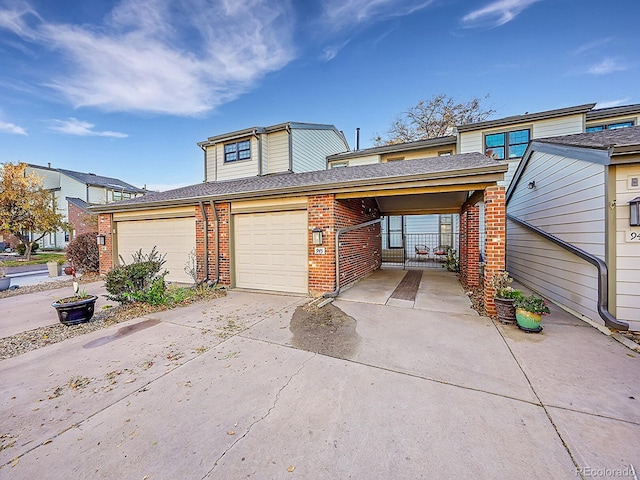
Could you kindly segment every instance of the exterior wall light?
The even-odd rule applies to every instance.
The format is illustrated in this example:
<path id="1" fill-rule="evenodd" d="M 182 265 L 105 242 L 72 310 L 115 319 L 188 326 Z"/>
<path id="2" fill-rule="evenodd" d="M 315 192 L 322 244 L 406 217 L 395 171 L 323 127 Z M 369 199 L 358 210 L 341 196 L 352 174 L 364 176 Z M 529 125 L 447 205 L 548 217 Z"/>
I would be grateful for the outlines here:
<path id="1" fill-rule="evenodd" d="M 528 183 L 528 187 L 526 188 L 530 189 L 534 189 L 536 187 L 536 183 L 535 180 L 533 180 Z"/>
<path id="2" fill-rule="evenodd" d="M 323 243 L 323 230 L 317 227 L 312 230 L 312 241 L 314 245 L 322 245 Z"/>
<path id="3" fill-rule="evenodd" d="M 107 245 L 106 244 L 106 235 L 97 235 L 97 244 L 101 246 Z"/>
<path id="4" fill-rule="evenodd" d="M 630 226 L 640 226 L 640 197 L 637 197 L 630 201 L 629 200 L 630 212 Z"/>

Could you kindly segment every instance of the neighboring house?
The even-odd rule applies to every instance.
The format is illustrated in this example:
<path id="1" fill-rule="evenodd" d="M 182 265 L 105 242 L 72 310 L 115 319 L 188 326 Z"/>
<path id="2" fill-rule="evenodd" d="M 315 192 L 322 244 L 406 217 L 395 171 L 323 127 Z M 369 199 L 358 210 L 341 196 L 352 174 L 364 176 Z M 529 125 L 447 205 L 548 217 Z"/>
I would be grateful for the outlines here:
<path id="1" fill-rule="evenodd" d="M 27 168 L 27 172 L 33 172 L 43 179 L 43 187 L 51 191 L 53 195 L 56 207 L 63 216 L 63 220 L 70 224 L 70 230 L 46 235 L 41 241 L 41 248 L 64 248 L 74 235 L 85 232 L 89 230 L 86 215 L 92 213 L 87 209 L 92 205 L 98 205 L 137 197 L 145 194 L 147 190 L 138 188 L 118 179 L 98 175 L 91 173 L 85 173 L 68 170 L 29 164 Z"/>
<path id="2" fill-rule="evenodd" d="M 327 156 L 350 149 L 343 134 L 332 125 L 288 122 L 267 127 L 255 127 L 211 137 L 205 141 L 198 143 L 205 153 L 204 181 L 209 182 L 288 172 L 298 173 L 325 169 Z"/>
<path id="3" fill-rule="evenodd" d="M 608 129 L 580 134 L 533 140 L 529 146 L 507 192 L 507 269 L 517 280 L 572 312 L 591 321 L 615 326 L 615 320 L 628 323 L 631 330 L 640 330 L 640 227 L 637 208 L 640 198 L 640 125 L 628 128 Z"/>

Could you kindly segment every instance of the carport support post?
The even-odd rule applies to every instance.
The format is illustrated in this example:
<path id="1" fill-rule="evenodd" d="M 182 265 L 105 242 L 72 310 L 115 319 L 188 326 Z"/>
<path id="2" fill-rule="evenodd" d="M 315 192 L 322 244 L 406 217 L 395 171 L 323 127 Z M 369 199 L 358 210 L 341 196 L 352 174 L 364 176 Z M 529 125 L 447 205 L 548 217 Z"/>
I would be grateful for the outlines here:
<path id="1" fill-rule="evenodd" d="M 501 271 L 505 270 L 506 263 L 505 259 L 506 253 L 506 217 L 505 194 L 505 187 L 501 186 L 494 186 L 485 188 L 484 198 L 485 210 L 485 257 L 484 280 L 484 298 L 485 308 L 488 315 L 495 315 L 496 313 L 493 297 L 494 292 L 489 286 L 489 282 L 493 275 Z"/>
<path id="2" fill-rule="evenodd" d="M 112 214 L 103 213 L 98 215 L 98 235 L 105 235 L 105 245 L 99 246 L 99 274 L 104 275 L 113 268 L 113 247 Z"/>

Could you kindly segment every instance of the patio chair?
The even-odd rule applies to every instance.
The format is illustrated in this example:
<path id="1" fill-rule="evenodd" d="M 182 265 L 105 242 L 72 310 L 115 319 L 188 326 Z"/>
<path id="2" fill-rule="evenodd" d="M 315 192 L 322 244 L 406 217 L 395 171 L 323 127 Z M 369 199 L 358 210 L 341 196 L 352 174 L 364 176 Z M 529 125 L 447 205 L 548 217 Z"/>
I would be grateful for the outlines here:
<path id="1" fill-rule="evenodd" d="M 420 260 L 423 256 L 427 259 L 429 258 L 429 254 L 430 250 L 428 246 L 424 245 L 420 244 L 422 245 L 415 245 L 415 252 L 417 260 Z"/>
<path id="2" fill-rule="evenodd" d="M 445 245 L 441 245 L 437 247 L 436 247 L 434 251 L 433 250 L 434 260 L 444 261 L 446 259 L 448 251 L 451 247 Z"/>

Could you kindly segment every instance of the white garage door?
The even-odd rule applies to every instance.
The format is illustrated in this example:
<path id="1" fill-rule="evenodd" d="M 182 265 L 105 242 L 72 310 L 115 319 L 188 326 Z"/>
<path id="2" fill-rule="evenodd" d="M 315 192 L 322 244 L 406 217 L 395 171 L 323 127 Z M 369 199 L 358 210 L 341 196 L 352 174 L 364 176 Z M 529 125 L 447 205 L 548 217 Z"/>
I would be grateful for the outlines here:
<path id="1" fill-rule="evenodd" d="M 117 245 L 118 253 L 128 264 L 132 262 L 132 255 L 142 248 L 143 253 L 148 254 L 155 245 L 159 253 L 166 254 L 166 262 L 163 267 L 170 272 L 165 280 L 173 282 L 193 283 L 193 279 L 185 272 L 185 267 L 189 259 L 189 255 L 195 247 L 196 243 L 195 236 L 195 217 L 186 218 L 158 219 L 151 220 L 123 221 L 117 223 Z"/>
<path id="2" fill-rule="evenodd" d="M 307 250 L 308 246 L 307 229 L 307 210 L 276 212 L 253 214 L 234 214 L 235 266 L 235 281 L 236 287 L 308 294 L 308 281 Z"/>

